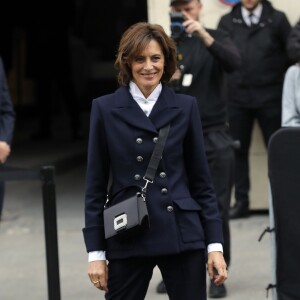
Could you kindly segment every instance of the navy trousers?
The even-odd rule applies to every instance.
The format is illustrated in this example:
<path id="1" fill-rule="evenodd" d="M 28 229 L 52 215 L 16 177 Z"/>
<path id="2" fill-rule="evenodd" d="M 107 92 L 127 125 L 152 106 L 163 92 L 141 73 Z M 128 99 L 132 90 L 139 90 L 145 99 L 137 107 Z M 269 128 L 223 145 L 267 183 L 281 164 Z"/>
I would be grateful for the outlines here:
<path id="1" fill-rule="evenodd" d="M 148 257 L 132 258 L 116 260 L 110 260 L 108 266 L 108 291 L 105 295 L 105 299 L 110 300 L 143 300 L 147 293 L 149 283 L 152 277 L 154 267 L 156 266 L 160 269 L 168 294 L 170 300 L 206 300 L 206 250 L 197 250 L 174 255 L 155 257 Z"/>

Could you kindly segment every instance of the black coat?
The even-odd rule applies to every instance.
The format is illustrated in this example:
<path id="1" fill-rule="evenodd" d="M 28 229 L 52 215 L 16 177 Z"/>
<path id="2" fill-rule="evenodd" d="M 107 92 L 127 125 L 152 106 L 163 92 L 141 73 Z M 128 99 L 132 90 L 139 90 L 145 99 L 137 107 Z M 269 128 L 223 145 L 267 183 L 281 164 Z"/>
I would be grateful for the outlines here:
<path id="1" fill-rule="evenodd" d="M 291 60 L 292 60 L 295 62 L 299 62 L 300 60 L 300 19 L 298 22 L 292 30 L 288 38 L 288 43 L 287 48 L 288 54 Z"/>
<path id="2" fill-rule="evenodd" d="M 284 13 L 274 9 L 268 0 L 262 0 L 263 9 L 261 18 L 258 24 L 248 27 L 244 21 L 241 12 L 241 3 L 234 6 L 231 12 L 223 16 L 220 21 L 218 27 L 228 32 L 239 50 L 242 58 L 242 66 L 229 76 L 229 92 L 230 104 L 245 107 L 264 107 L 270 105 L 280 105 L 281 101 L 282 88 L 285 71 L 289 65 L 289 61 L 286 52 L 286 44 L 288 35 L 291 29 L 290 23 Z"/>
<path id="3" fill-rule="evenodd" d="M 202 124 L 204 131 L 213 127 L 223 126 L 227 121 L 226 105 L 227 97 L 225 73 L 229 73 L 237 69 L 241 64 L 241 60 L 238 49 L 231 40 L 227 32 L 219 30 L 206 29 L 214 39 L 214 43 L 208 48 L 199 37 L 195 35 L 189 36 L 184 36 L 177 44 L 177 49 L 182 58 L 179 63 L 181 67 L 183 78 L 185 74 L 192 74 L 192 83 L 188 86 L 182 86 L 182 78 L 177 90 L 179 92 L 193 96 L 197 98 Z"/>

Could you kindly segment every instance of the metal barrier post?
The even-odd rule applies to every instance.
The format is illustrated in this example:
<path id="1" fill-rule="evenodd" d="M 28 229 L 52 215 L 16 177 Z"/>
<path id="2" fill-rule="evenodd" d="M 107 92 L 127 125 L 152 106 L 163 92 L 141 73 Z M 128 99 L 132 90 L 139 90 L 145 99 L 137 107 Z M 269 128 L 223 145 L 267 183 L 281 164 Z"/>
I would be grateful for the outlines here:
<path id="1" fill-rule="evenodd" d="M 57 225 L 56 212 L 55 186 L 54 179 L 54 166 L 46 166 L 41 168 L 42 182 L 43 203 L 44 221 L 45 231 L 46 253 L 47 264 L 48 294 L 48 300 L 61 300 L 60 291 L 59 261 L 58 252 Z"/>
<path id="2" fill-rule="evenodd" d="M 0 181 L 30 180 L 41 180 L 42 184 L 43 204 L 44 221 L 46 254 L 47 271 L 48 293 L 48 300 L 61 300 L 60 291 L 60 282 L 59 269 L 58 248 L 57 227 L 56 208 L 56 198 L 54 178 L 54 166 L 44 166 L 39 169 L 28 169 L 11 167 L 4 165 L 0 165 Z"/>

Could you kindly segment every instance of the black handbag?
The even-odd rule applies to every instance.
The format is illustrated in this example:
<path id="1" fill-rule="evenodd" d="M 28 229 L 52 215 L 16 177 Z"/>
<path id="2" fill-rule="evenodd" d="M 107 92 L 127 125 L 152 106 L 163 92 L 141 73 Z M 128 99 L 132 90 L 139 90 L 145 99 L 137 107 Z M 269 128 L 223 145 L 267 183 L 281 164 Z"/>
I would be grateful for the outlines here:
<path id="1" fill-rule="evenodd" d="M 162 156 L 163 151 L 170 127 L 170 124 L 160 129 L 158 138 L 145 174 L 143 178 L 146 182 L 144 187 L 135 187 L 135 190 L 138 189 L 134 194 L 115 204 L 113 204 L 115 199 L 120 197 L 120 191 L 113 196 L 109 196 L 104 207 L 104 224 L 105 238 L 108 239 L 114 237 L 120 239 L 126 239 L 134 237 L 144 232 L 148 228 L 150 227 L 150 223 L 148 211 L 146 203 L 146 191 L 148 183 L 153 183 L 156 171 Z M 124 195 L 128 195 L 128 190 L 133 188 L 132 186 L 122 189 L 121 191 Z"/>

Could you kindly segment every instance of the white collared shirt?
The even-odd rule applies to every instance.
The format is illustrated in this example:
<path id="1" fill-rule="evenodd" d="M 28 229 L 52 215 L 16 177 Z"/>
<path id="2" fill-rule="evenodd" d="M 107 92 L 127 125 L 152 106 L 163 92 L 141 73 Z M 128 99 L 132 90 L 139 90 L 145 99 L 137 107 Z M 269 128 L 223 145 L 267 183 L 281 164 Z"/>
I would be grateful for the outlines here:
<path id="1" fill-rule="evenodd" d="M 162 84 L 160 82 L 157 86 L 149 96 L 150 97 L 145 98 L 145 97 L 136 84 L 132 81 L 129 84 L 129 91 L 131 94 L 133 98 L 144 112 L 147 116 L 149 116 L 161 92 L 162 88 Z"/>
<path id="2" fill-rule="evenodd" d="M 247 10 L 244 6 L 241 6 L 241 13 L 243 18 L 245 22 L 248 26 L 251 26 L 251 22 L 253 24 L 258 24 L 261 17 L 262 12 L 263 8 L 262 4 L 260 2 L 257 7 L 252 11 Z M 252 14 L 251 21 L 249 15 L 249 14 L 251 13 Z"/>

